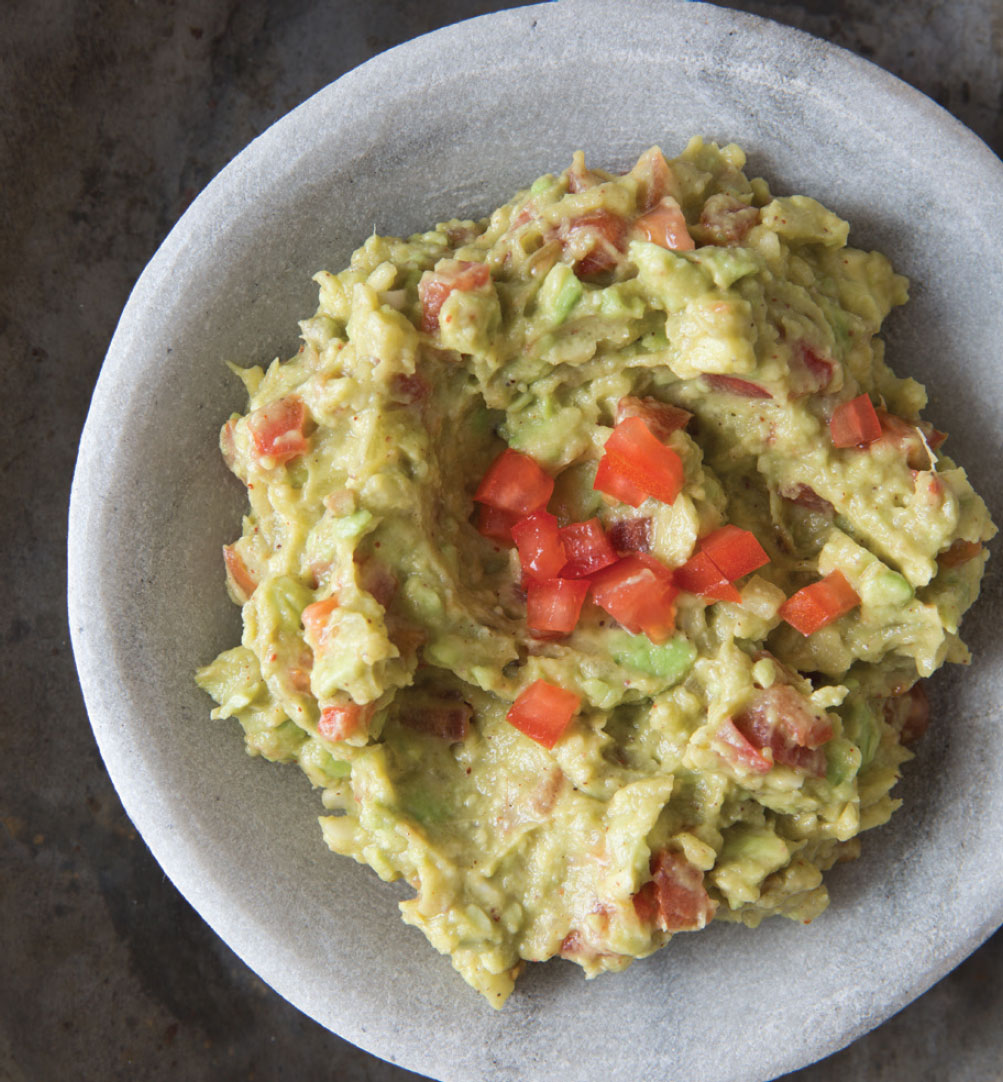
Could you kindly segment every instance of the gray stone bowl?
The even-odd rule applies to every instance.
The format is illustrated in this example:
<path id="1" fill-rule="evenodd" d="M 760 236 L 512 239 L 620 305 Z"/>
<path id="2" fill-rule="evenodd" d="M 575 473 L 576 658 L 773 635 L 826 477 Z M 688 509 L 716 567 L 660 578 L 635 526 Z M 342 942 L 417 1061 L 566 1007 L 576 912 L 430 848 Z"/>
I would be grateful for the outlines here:
<path id="1" fill-rule="evenodd" d="M 891 824 L 865 837 L 864 858 L 831 873 L 832 907 L 808 928 L 777 919 L 754 932 L 728 925 L 677 937 L 668 949 L 620 974 L 587 983 L 569 962 L 530 967 L 504 1011 L 493 1012 L 396 912 L 404 890 L 381 883 L 369 870 L 328 854 L 315 821 L 321 805 L 302 774 L 246 757 L 235 723 L 210 723 L 208 699 L 191 682 L 194 669 L 239 639 L 239 613 L 225 596 L 219 546 L 239 534 L 243 494 L 216 452 L 218 427 L 243 398 L 223 359 L 255 364 L 296 350 L 296 320 L 314 311 L 313 271 L 341 266 L 370 231 L 405 235 L 451 215 L 481 215 L 543 172 L 562 170 L 577 147 L 595 164 L 624 168 L 651 142 L 677 154 L 691 134 L 740 143 L 777 191 L 810 193 L 852 221 L 852 242 L 884 250 L 913 281 L 913 301 L 889 323 L 892 364 L 928 383 L 934 419 L 1001 521 L 1003 290 L 1003 167 L 980 141 L 930 101 L 867 62 L 790 29 L 704 4 L 563 2 L 494 14 L 439 31 L 379 56 L 309 100 L 251 144 L 196 200 L 147 267 L 128 302 L 101 373 L 80 448 L 71 505 L 69 602 L 74 648 L 93 728 L 125 807 L 170 878 L 217 932 L 266 982 L 315 1020 L 381 1057 L 443 1080 L 763 1080 L 826 1055 L 882 1021 L 947 972 L 1003 922 L 1003 743 L 999 575 L 991 562 L 982 601 L 965 628 L 977 660 L 934 681 L 934 722 L 897 792 L 906 802 Z"/>

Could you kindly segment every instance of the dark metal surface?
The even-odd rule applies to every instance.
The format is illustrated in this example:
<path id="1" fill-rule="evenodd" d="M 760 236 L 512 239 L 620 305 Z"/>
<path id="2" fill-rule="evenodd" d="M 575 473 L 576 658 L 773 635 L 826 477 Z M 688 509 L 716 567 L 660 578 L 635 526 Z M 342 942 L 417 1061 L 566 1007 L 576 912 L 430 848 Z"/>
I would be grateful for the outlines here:
<path id="1" fill-rule="evenodd" d="M 76 445 L 106 345 L 132 284 L 166 232 L 205 183 L 256 134 L 320 87 L 381 50 L 448 22 L 513 5 L 485 0 L 339 2 L 240 0 L 7 0 L 0 12 L 0 430 L 0 539 L 5 560 L 0 595 L 0 1082 L 57 1079 L 338 1079 L 389 1082 L 418 1077 L 383 1063 L 321 1029 L 271 992 L 223 945 L 169 884 L 121 810 L 87 725 L 69 648 L 64 603 L 66 510 Z M 872 59 L 938 100 L 999 152 L 1003 151 L 1003 8 L 997 0 L 933 0 L 749 2 L 727 4 L 800 27 Z M 786 1077 L 792 1082 L 903 1082 L 991 1080 L 1003 1077 L 1003 932 L 897 1017 L 828 1060 Z"/>

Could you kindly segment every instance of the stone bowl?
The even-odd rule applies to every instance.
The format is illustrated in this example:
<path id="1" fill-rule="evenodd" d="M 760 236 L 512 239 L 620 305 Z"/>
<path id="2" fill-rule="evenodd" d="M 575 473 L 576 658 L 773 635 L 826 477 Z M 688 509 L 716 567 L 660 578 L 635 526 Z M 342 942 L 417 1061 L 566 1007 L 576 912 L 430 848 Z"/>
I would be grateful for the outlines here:
<path id="1" fill-rule="evenodd" d="M 316 822 L 321 803 L 302 774 L 245 756 L 236 723 L 213 723 L 191 673 L 239 638 L 239 613 L 225 595 L 219 547 L 239 533 L 244 497 L 216 450 L 219 426 L 244 397 L 222 360 L 261 363 L 296 350 L 296 321 L 315 310 L 314 271 L 339 268 L 370 231 L 407 235 L 449 216 L 480 216 L 543 172 L 562 170 L 579 147 L 593 164 L 624 169 L 652 142 L 678 154 L 691 134 L 740 143 L 777 192 L 812 194 L 852 222 L 851 243 L 884 250 L 913 282 L 911 303 L 891 317 L 887 337 L 892 365 L 929 385 L 932 417 L 1001 521 L 1003 396 L 998 358 L 1003 336 L 1003 166 L 977 138 L 925 97 L 863 60 L 789 28 L 709 5 L 565 0 L 490 15 L 438 31 L 377 57 L 316 95 L 256 139 L 201 193 L 146 268 L 124 311 L 99 379 L 79 451 L 70 512 L 69 605 L 74 649 L 93 729 L 124 806 L 169 877 L 223 939 L 274 989 L 318 1022 L 378 1056 L 439 1079 L 757 1082 L 823 1057 L 888 1017 L 949 971 L 1003 921 L 1003 729 L 999 576 L 991 561 L 982 599 L 965 628 L 976 662 L 933 681 L 934 722 L 897 791 L 905 805 L 889 825 L 865 836 L 863 858 L 830 873 L 831 908 L 808 928 L 777 919 L 754 931 L 727 925 L 676 938 L 669 948 L 619 974 L 587 983 L 569 962 L 530 967 L 504 1011 L 493 1012 L 396 912 L 405 891 L 325 849 Z"/>

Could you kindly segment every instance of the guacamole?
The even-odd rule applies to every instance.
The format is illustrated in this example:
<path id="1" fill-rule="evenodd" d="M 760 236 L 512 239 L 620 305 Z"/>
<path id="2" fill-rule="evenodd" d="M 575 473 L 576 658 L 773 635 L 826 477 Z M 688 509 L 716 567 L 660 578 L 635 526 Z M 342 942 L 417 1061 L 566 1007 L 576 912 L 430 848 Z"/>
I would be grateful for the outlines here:
<path id="1" fill-rule="evenodd" d="M 249 753 L 298 765 L 321 792 L 327 846 L 414 888 L 400 910 L 493 1006 L 502 1005 L 525 962 L 563 956 L 593 975 L 623 968 L 714 918 L 754 925 L 776 913 L 807 923 L 827 906 L 823 872 L 858 853 L 860 832 L 885 822 L 899 802 L 889 795 L 929 712 L 922 682 L 945 661 L 967 662 L 958 624 L 977 595 L 993 527 L 985 506 L 922 413 L 924 388 L 888 368 L 878 330 L 908 288 L 883 255 L 847 247 L 848 224 L 807 195 L 773 196 L 765 180 L 745 178 L 743 151 L 693 140 L 676 160 L 650 148 L 624 176 L 587 167 L 580 152 L 560 175 L 545 175 L 482 221 L 452 220 L 408 239 L 371 235 L 341 272 L 317 274 L 320 302 L 292 359 L 237 371 L 249 394 L 249 410 L 223 425 L 221 452 L 249 495 L 241 536 L 223 549 L 229 593 L 243 613 L 243 640 L 196 675 L 218 705 L 212 717 L 239 719 Z"/>

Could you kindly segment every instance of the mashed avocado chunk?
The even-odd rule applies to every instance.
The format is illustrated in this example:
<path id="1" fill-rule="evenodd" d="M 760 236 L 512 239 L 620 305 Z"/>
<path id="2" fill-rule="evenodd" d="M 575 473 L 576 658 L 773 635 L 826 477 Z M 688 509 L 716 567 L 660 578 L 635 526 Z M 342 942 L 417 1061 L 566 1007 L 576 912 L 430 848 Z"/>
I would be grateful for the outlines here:
<path id="1" fill-rule="evenodd" d="M 341 272 L 316 275 L 321 300 L 292 359 L 237 371 L 249 394 L 248 411 L 225 422 L 220 448 L 250 500 L 240 538 L 223 548 L 228 590 L 243 612 L 243 640 L 196 674 L 218 705 L 211 716 L 240 720 L 249 753 L 299 765 L 323 795 L 322 833 L 328 846 L 415 890 L 400 910 L 494 1007 L 503 1004 L 525 962 L 563 956 L 593 975 L 622 968 L 715 918 L 755 925 L 774 913 L 808 922 L 827 906 L 823 872 L 858 853 L 860 832 L 885 822 L 898 803 L 890 793 L 928 719 L 923 679 L 946 661 L 967 662 L 960 617 L 976 598 L 994 524 L 963 472 L 941 449 L 945 436 L 922 418 L 924 388 L 888 368 L 878 333 L 884 318 L 907 298 L 906 282 L 881 254 L 847 247 L 848 224 L 808 196 L 774 196 L 763 179 L 746 179 L 742 150 L 695 140 L 671 162 L 653 147 L 623 176 L 587 167 L 580 153 L 564 173 L 544 176 L 481 222 L 452 220 L 408 240 L 372 235 Z"/>

